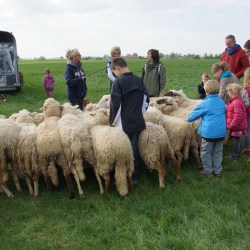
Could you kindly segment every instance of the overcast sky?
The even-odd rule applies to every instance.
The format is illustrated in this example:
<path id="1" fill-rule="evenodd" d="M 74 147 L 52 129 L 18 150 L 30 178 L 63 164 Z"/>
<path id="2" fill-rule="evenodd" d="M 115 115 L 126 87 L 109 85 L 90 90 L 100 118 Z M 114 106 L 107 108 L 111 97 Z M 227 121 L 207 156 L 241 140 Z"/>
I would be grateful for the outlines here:
<path id="1" fill-rule="evenodd" d="M 246 40 L 250 39 L 249 19 L 250 7 L 250 0 L 244 0 L 166 0 L 125 0 L 121 1 L 103 0 L 0 0 L 0 30 L 12 32 L 16 38 L 18 53 L 21 58 L 31 58 L 43 56 L 50 58 L 64 56 L 67 48 L 78 48 L 83 56 L 102 56 L 110 53 L 110 48 L 116 45 L 121 47 L 122 55 L 131 54 L 135 52 L 142 56 L 146 55 L 148 49 L 154 48 L 165 54 L 173 52 L 182 54 L 193 53 L 203 55 L 207 53 L 220 54 L 225 48 L 224 37 L 229 34 L 235 35 L 237 43 L 243 46 Z"/>

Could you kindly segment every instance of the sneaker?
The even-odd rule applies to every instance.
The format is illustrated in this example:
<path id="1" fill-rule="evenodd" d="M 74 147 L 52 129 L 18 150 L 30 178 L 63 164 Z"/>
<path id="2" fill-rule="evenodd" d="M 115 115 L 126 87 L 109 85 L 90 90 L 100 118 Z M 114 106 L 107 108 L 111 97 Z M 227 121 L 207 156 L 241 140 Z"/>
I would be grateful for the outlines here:
<path id="1" fill-rule="evenodd" d="M 238 160 L 238 158 L 240 157 L 235 154 L 232 153 L 230 154 L 226 156 L 225 155 L 225 159 L 230 160 Z"/>
<path id="2" fill-rule="evenodd" d="M 248 155 L 249 157 L 250 153 L 250 149 L 245 149 L 240 153 L 243 155 Z"/>
<path id="3" fill-rule="evenodd" d="M 221 173 L 217 174 L 214 173 L 214 176 L 218 178 L 221 178 L 222 176 L 222 174 Z"/>
<path id="4" fill-rule="evenodd" d="M 212 173 L 203 172 L 205 171 L 200 171 L 199 174 L 200 177 L 212 177 L 215 175 L 211 172 Z"/>

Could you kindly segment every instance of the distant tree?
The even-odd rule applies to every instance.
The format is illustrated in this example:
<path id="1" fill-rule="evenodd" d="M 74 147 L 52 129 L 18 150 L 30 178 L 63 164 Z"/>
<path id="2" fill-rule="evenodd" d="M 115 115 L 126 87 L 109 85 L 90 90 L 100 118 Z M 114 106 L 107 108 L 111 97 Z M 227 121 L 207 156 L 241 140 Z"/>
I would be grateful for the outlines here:
<path id="1" fill-rule="evenodd" d="M 138 56 L 138 54 L 137 53 L 133 53 L 132 56 Z"/>
<path id="2" fill-rule="evenodd" d="M 130 57 L 132 55 L 130 54 L 126 54 L 126 57 Z"/>
<path id="3" fill-rule="evenodd" d="M 47 59 L 43 56 L 41 56 L 37 59 L 42 61 L 45 60 Z"/>
<path id="4" fill-rule="evenodd" d="M 164 55 L 163 53 L 159 53 L 161 59 L 162 57 L 163 59 Z"/>

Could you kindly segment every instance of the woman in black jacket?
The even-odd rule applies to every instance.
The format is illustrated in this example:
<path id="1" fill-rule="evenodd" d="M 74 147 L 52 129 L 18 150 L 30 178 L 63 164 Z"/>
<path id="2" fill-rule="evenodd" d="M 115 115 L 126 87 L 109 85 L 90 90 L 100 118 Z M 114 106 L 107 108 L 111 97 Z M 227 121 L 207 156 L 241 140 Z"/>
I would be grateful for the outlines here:
<path id="1" fill-rule="evenodd" d="M 82 67 L 81 59 L 81 55 L 77 49 L 72 49 L 74 50 L 68 50 L 66 56 L 68 60 L 66 67 L 65 75 L 65 79 L 67 86 L 67 94 L 69 102 L 73 105 L 78 105 L 81 110 L 83 110 L 83 100 L 85 97 L 87 93 L 87 89 L 85 73 Z"/>

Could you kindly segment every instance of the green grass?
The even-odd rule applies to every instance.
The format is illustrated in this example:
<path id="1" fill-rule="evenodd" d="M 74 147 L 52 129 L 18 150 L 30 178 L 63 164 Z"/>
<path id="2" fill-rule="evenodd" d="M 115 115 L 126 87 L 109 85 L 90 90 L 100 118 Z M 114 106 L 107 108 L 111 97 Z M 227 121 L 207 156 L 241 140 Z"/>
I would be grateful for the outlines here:
<path id="1" fill-rule="evenodd" d="M 158 178 L 155 172 L 151 173 L 142 169 L 140 179 L 131 194 L 124 198 L 118 197 L 114 183 L 109 193 L 99 194 L 98 184 L 91 169 L 86 170 L 87 180 L 82 185 L 86 198 L 80 199 L 77 195 L 77 190 L 75 185 L 76 199 L 69 200 L 67 196 L 67 187 L 64 179 L 61 175 L 59 186 L 52 192 L 47 191 L 43 179 L 40 179 L 40 196 L 36 198 L 28 196 L 28 189 L 21 179 L 22 193 L 17 194 L 11 180 L 10 188 L 15 195 L 15 199 L 8 199 L 4 194 L 0 194 L 0 249 L 209 249 L 250 249 L 250 215 L 249 208 L 250 186 L 250 158 L 243 155 L 239 161 L 223 161 L 224 178 L 201 179 L 198 176 L 193 157 L 184 163 L 181 171 L 183 179 L 180 183 L 175 182 L 173 169 L 167 166 L 168 173 L 165 189 L 159 190 Z M 42 80 L 44 69 L 49 66 L 56 80 L 55 91 L 55 98 L 62 103 L 66 101 L 66 91 L 63 77 L 65 62 L 44 61 L 42 62 L 20 62 L 20 68 L 24 75 L 25 85 L 21 93 L 5 93 L 8 101 L 0 103 L 0 113 L 7 116 L 21 109 L 26 108 L 31 111 L 38 111 L 45 98 L 45 93 L 42 87 Z M 168 89 L 178 89 L 182 88 L 189 97 L 197 98 L 197 85 L 203 72 L 209 72 L 214 60 L 164 60 L 168 74 Z M 109 82 L 104 70 L 92 75 L 91 73 L 105 67 L 105 61 L 85 61 L 84 68 L 88 76 L 88 98 L 94 102 L 109 91 Z M 144 61 L 129 61 L 129 68 L 139 76 Z M 224 147 L 224 154 L 230 153 L 233 144 L 229 141 Z"/>

